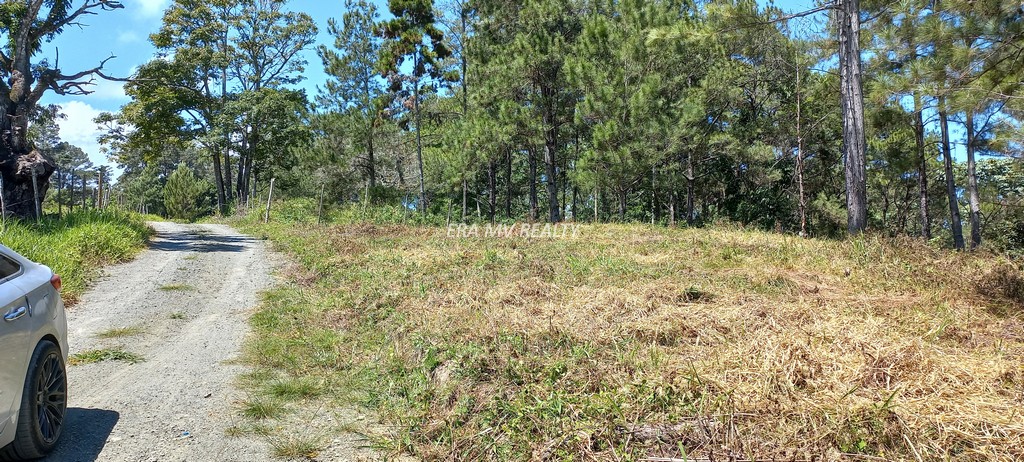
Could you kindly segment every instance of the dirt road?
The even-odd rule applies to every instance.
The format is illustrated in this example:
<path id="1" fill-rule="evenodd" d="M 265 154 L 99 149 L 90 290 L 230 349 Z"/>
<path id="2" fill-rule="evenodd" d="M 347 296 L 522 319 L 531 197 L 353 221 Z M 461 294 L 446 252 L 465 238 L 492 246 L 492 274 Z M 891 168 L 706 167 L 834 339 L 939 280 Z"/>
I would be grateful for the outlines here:
<path id="1" fill-rule="evenodd" d="M 265 442 L 251 437 L 227 437 L 224 430 L 239 422 L 236 403 L 245 396 L 236 389 L 236 379 L 245 369 L 236 363 L 247 328 L 247 317 L 258 300 L 258 293 L 275 282 L 271 274 L 276 261 L 262 241 L 243 236 L 225 226 L 154 223 L 157 234 L 150 247 L 133 262 L 107 269 L 106 274 L 68 314 L 70 354 L 100 349 L 119 349 L 141 356 L 145 360 L 135 364 L 115 361 L 69 366 L 69 408 L 66 430 L 58 450 L 48 461 L 253 461 L 269 459 Z"/>

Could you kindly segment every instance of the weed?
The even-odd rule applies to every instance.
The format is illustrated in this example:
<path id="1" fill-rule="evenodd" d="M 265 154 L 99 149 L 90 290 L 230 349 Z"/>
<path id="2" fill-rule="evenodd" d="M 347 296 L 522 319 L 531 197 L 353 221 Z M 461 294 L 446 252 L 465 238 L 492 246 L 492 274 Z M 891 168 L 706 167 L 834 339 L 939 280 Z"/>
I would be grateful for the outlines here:
<path id="1" fill-rule="evenodd" d="M 283 403 L 276 399 L 264 397 L 254 397 L 243 403 L 242 414 L 252 419 L 261 420 L 275 418 L 284 414 L 285 410 Z"/>
<path id="2" fill-rule="evenodd" d="M 314 436 L 302 435 L 294 435 L 282 437 L 270 437 L 270 443 L 272 450 L 272 454 L 276 457 L 288 459 L 295 459 L 302 458 L 311 460 L 316 458 L 323 447 L 323 443 L 322 439 Z"/>
<path id="3" fill-rule="evenodd" d="M 164 285 L 157 288 L 162 291 L 191 291 L 195 290 L 195 287 L 185 284 L 170 284 Z"/>
<path id="4" fill-rule="evenodd" d="M 322 387 L 311 379 L 304 378 L 277 379 L 269 384 L 268 391 L 270 395 L 279 398 L 291 400 L 314 398 L 322 394 Z"/>
<path id="5" fill-rule="evenodd" d="M 111 349 L 101 349 L 91 350 L 71 355 L 68 360 L 69 364 L 74 366 L 109 361 L 119 361 L 134 364 L 144 361 L 144 357 L 121 349 L 113 348 Z"/>
<path id="6" fill-rule="evenodd" d="M 96 337 L 104 339 L 112 339 L 136 336 L 146 332 L 141 326 L 130 326 L 128 327 L 113 328 L 97 334 Z"/>
<path id="7" fill-rule="evenodd" d="M 169 317 L 173 320 L 183 320 L 187 319 L 187 316 L 185 312 L 177 311 L 172 313 L 171 313 Z"/>
<path id="8" fill-rule="evenodd" d="M 302 212 L 311 204 L 301 203 L 279 220 L 263 226 L 256 218 L 238 223 L 253 235 L 266 235 L 302 269 L 288 272 L 293 282 L 271 290 L 252 319 L 253 334 L 244 357 L 254 369 L 240 384 L 260 399 L 275 403 L 305 399 L 370 407 L 392 432 L 374 438 L 376 446 L 433 460 L 615 459 L 638 460 L 653 454 L 670 458 L 717 458 L 725 448 L 753 459 L 792 458 L 796 454 L 856 453 L 892 459 L 941 460 L 957 458 L 956 450 L 1017 455 L 1024 430 L 1005 415 L 1024 393 L 1018 362 L 1024 351 L 1019 319 L 991 312 L 992 299 L 978 294 L 973 285 L 998 264 L 989 256 L 937 251 L 920 243 L 861 237 L 846 242 L 802 239 L 737 229 L 664 229 L 633 225 L 586 226 L 582 240 L 446 239 L 444 229 L 393 224 L 416 217 L 371 210 L 332 212 L 335 224 L 319 227 Z M 1017 287 L 1013 277 L 1003 279 L 1002 287 Z"/>

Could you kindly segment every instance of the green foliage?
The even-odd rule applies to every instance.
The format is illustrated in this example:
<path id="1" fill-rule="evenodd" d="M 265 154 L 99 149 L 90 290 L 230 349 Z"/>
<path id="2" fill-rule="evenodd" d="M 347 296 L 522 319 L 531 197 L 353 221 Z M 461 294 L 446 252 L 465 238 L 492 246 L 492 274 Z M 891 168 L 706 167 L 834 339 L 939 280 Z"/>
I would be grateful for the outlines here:
<path id="1" fill-rule="evenodd" d="M 150 234 L 150 230 L 139 215 L 113 211 L 77 211 L 61 218 L 44 220 L 41 225 L 8 221 L 1 237 L 4 244 L 32 260 L 48 266 L 62 276 L 65 299 L 73 302 L 84 292 L 89 282 L 99 275 L 101 267 L 110 264 L 128 261 L 139 251 Z"/>
<path id="2" fill-rule="evenodd" d="M 188 166 L 183 163 L 169 176 L 164 189 L 164 204 L 167 214 L 171 218 L 193 221 L 208 212 L 209 208 L 205 201 L 205 194 L 211 186 L 206 181 L 198 178 Z"/>

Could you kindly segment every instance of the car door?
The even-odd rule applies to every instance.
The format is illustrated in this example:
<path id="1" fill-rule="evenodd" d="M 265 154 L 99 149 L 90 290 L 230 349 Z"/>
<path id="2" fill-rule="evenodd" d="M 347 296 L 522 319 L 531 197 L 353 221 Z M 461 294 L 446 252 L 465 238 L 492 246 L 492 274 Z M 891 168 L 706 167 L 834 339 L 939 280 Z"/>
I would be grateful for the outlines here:
<path id="1" fill-rule="evenodd" d="M 23 387 L 27 371 L 28 355 L 30 350 L 26 344 L 31 326 L 29 322 L 29 316 L 27 300 L 23 291 L 14 281 L 25 271 L 16 260 L 0 252 L 0 434 L 6 431 L 5 427 L 11 418 L 15 397 Z"/>

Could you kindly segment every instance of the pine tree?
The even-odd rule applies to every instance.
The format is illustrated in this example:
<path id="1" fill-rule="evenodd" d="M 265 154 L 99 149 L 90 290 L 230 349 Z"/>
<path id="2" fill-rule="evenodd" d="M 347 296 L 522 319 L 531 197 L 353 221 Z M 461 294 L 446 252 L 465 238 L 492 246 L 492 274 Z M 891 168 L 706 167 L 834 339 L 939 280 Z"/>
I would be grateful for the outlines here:
<path id="1" fill-rule="evenodd" d="M 419 197 L 418 206 L 422 212 L 426 213 L 428 204 L 423 163 L 423 151 L 421 109 L 421 93 L 424 80 L 435 83 L 445 77 L 438 63 L 450 54 L 444 42 L 444 36 L 440 29 L 436 26 L 432 0 L 388 0 L 388 8 L 395 18 L 377 25 L 377 34 L 384 39 L 381 49 L 378 70 L 388 79 L 390 92 L 411 97 L 418 164 Z M 402 74 L 402 66 L 408 59 L 413 63 L 408 76 Z"/>

